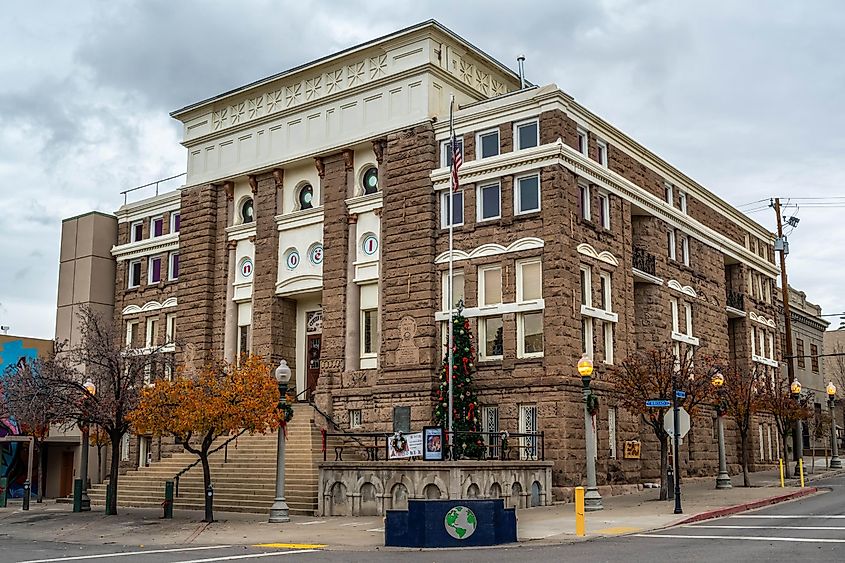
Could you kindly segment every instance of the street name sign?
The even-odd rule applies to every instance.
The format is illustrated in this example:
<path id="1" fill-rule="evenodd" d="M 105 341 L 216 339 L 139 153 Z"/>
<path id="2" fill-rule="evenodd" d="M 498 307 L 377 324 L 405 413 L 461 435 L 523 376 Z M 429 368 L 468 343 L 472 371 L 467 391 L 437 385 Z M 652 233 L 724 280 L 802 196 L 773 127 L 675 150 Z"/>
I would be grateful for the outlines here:
<path id="1" fill-rule="evenodd" d="M 652 400 L 647 400 L 645 405 L 649 408 L 656 408 L 669 407 L 671 404 L 669 400 L 663 399 L 654 399 Z"/>

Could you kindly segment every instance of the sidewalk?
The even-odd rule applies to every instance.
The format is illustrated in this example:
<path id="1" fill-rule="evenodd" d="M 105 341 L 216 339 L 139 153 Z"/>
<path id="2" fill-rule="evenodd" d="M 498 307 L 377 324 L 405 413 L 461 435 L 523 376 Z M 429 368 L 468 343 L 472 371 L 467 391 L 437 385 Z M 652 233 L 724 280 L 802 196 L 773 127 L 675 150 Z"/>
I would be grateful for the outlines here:
<path id="1" fill-rule="evenodd" d="M 293 517 L 288 524 L 269 524 L 262 515 L 216 512 L 218 521 L 210 525 L 201 523 L 202 513 L 176 511 L 172 520 L 163 520 L 159 510 L 121 508 L 119 517 L 105 517 L 100 507 L 89 513 L 73 514 L 69 505 L 46 502 L 42 504 L 32 503 L 30 512 L 21 511 L 19 502 L 10 501 L 8 509 L 0 509 L 0 536 L 82 544 L 115 544 L 137 546 L 188 544 L 205 545 L 244 545 L 272 543 L 322 545 L 332 548 L 369 550 L 383 547 L 383 519 L 379 517 Z M 682 484 L 683 515 L 674 515 L 674 501 L 658 501 L 659 489 L 646 489 L 638 493 L 604 498 L 604 510 L 587 514 L 587 538 L 630 533 L 665 527 L 697 515 L 797 492 L 813 492 L 811 483 L 802 491 L 793 480 L 781 490 L 777 471 L 751 473 L 752 488 L 743 488 L 741 475 L 733 477 L 734 489 L 714 490 L 714 478 L 687 479 Z M 570 503 L 518 511 L 519 541 L 554 543 L 578 541 L 574 527 L 574 505 Z M 845 471 L 826 471 L 817 467 L 816 473 L 807 479 L 822 487 L 824 477 L 841 474 Z"/>

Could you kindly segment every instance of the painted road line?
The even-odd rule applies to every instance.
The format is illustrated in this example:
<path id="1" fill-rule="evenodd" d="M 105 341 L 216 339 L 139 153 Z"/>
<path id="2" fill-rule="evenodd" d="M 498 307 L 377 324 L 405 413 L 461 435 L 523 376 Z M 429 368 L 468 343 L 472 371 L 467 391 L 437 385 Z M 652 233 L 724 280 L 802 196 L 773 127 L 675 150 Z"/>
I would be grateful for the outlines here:
<path id="1" fill-rule="evenodd" d="M 810 518 L 821 519 L 845 519 L 845 515 L 771 515 L 753 515 L 749 514 L 747 515 L 733 515 L 729 518 L 744 519 L 806 519 Z"/>
<path id="2" fill-rule="evenodd" d="M 312 544 L 290 543 L 266 543 L 262 544 L 255 544 L 254 547 L 273 548 L 300 549 L 318 549 L 326 547 L 326 544 Z"/>
<path id="3" fill-rule="evenodd" d="M 691 535 L 669 534 L 635 534 L 634 537 L 649 538 L 682 539 L 689 539 L 734 540 L 757 541 L 801 542 L 804 543 L 845 543 L 845 539 L 807 538 L 771 536 L 773 537 L 759 536 L 743 536 L 721 535 Z"/>
<path id="4" fill-rule="evenodd" d="M 45 563 L 71 561 L 129 556 L 136 555 L 158 554 L 193 551 L 219 549 L 231 548 L 233 546 L 227 545 L 219 545 L 221 546 L 192 547 L 167 549 L 147 550 L 128 552 L 109 553 L 96 555 L 89 555 L 73 556 L 45 559 L 22 561 L 18 563 Z"/>
<path id="5" fill-rule="evenodd" d="M 689 528 L 724 529 L 761 529 L 784 530 L 845 530 L 845 527 L 841 526 L 772 526 L 750 525 L 686 525 L 682 527 Z"/>
<path id="6" fill-rule="evenodd" d="M 298 525 L 306 525 L 321 524 L 327 522 L 323 520 L 324 521 L 318 521 L 300 522 L 296 524 Z"/>
<path id="7" fill-rule="evenodd" d="M 303 549 L 305 550 L 283 551 L 266 552 L 260 553 L 239 555 L 225 556 L 209 558 L 188 560 L 180 561 L 176 563 L 209 563 L 219 561 L 226 561 L 261 558 L 273 556 L 274 557 L 278 557 L 286 555 L 315 552 L 320 551 L 313 549 Z"/>
<path id="8" fill-rule="evenodd" d="M 384 526 L 379 528 L 375 528 L 366 530 L 368 532 L 384 532 L 385 530 Z"/>
<path id="9" fill-rule="evenodd" d="M 643 528 L 629 527 L 612 527 L 598 530 L 590 533 L 592 534 L 611 535 L 616 535 L 627 534 L 641 531 Z"/>

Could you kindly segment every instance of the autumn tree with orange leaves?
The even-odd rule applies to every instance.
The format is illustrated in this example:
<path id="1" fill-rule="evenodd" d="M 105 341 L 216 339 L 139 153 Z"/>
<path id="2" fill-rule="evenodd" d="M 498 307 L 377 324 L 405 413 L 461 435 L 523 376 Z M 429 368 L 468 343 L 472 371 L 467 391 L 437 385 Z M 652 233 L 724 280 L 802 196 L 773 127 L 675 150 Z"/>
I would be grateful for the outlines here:
<path id="1" fill-rule="evenodd" d="M 137 433 L 173 436 L 188 451 L 198 456 L 202 465 L 205 491 L 211 485 L 211 478 L 208 458 L 212 444 L 218 438 L 244 430 L 254 433 L 263 433 L 275 430 L 280 425 L 280 412 L 278 408 L 280 397 L 278 386 L 267 364 L 256 356 L 244 356 L 239 365 L 211 365 L 193 376 L 179 375 L 171 381 L 161 380 L 143 391 L 138 407 L 128 416 Z M 213 522 L 213 508 L 207 503 L 204 522 Z"/>
<path id="2" fill-rule="evenodd" d="M 699 405 L 709 403 L 714 393 L 711 378 L 715 368 L 722 364 L 717 359 L 695 351 L 691 346 L 681 345 L 679 355 L 675 355 L 671 345 L 667 344 L 660 347 L 633 353 L 622 362 L 620 369 L 608 371 L 608 380 L 614 387 L 621 405 L 630 413 L 640 416 L 644 424 L 651 428 L 660 446 L 660 499 L 665 500 L 667 496 L 667 476 L 669 441 L 670 436 L 664 429 L 664 415 L 672 408 L 651 408 L 646 406 L 646 401 L 652 399 L 672 399 L 673 387 L 687 392 L 685 398 L 678 401 L 680 406 L 684 407 L 693 418 Z"/>

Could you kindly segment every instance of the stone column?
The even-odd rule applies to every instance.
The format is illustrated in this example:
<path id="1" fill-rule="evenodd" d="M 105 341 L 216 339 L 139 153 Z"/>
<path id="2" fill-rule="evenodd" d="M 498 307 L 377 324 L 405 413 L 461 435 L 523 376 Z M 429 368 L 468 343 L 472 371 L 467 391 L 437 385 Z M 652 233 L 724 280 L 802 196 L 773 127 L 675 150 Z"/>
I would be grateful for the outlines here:
<path id="1" fill-rule="evenodd" d="M 227 250 L 227 262 L 228 266 L 225 309 L 224 350 L 224 360 L 228 363 L 234 363 L 236 359 L 237 349 L 237 307 L 233 300 L 234 294 L 234 283 L 236 272 L 236 253 L 237 241 L 228 241 L 226 246 Z"/>
<path id="2" fill-rule="evenodd" d="M 360 332 L 358 328 L 360 324 L 360 294 L 358 286 L 354 281 L 355 273 L 355 267 L 354 263 L 357 255 L 357 215 L 347 213 L 347 223 L 348 227 L 347 242 L 346 287 L 346 310 L 345 320 L 347 328 L 345 340 L 345 350 L 344 354 L 345 366 L 344 371 L 358 370 L 360 366 Z M 352 197 L 355 193 L 354 162 L 354 151 L 347 149 L 342 152 L 346 175 L 346 197 Z"/>

